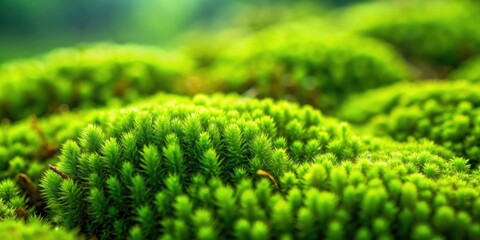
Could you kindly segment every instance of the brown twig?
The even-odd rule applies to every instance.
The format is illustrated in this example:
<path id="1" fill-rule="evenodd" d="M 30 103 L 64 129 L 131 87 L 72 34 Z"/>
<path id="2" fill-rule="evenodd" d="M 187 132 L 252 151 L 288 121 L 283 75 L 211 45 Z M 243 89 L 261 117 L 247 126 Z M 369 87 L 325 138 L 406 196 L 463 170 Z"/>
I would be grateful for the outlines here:
<path id="1" fill-rule="evenodd" d="M 21 173 L 17 175 L 17 182 L 20 186 L 23 190 L 24 189 L 30 199 L 36 200 L 40 198 L 41 196 L 32 180 L 25 174 L 23 173 Z"/>
<path id="2" fill-rule="evenodd" d="M 89 240 L 98 240 L 98 237 L 95 235 L 93 235 L 89 237 Z"/>
<path id="3" fill-rule="evenodd" d="M 271 174 L 266 171 L 260 169 L 258 170 L 257 171 L 257 175 L 264 177 L 266 177 L 273 182 L 275 186 L 278 190 L 279 187 L 278 184 L 275 179 Z"/>
<path id="4" fill-rule="evenodd" d="M 24 221 L 22 222 L 26 222 L 28 217 L 28 212 L 25 208 L 21 207 L 20 207 L 16 209 L 15 210 L 15 216 L 17 220 L 20 219 Z"/>
<path id="5" fill-rule="evenodd" d="M 37 212 L 41 213 L 42 214 L 44 213 L 45 203 L 35 183 L 25 174 L 21 173 L 17 175 L 17 184 L 23 189 L 26 194 L 28 200 L 28 204 L 31 206 L 35 206 Z"/>
<path id="6" fill-rule="evenodd" d="M 63 172 L 57 168 L 50 164 L 48 165 L 49 169 L 50 169 L 59 175 L 65 180 L 69 179 L 69 177 Z"/>
<path id="7" fill-rule="evenodd" d="M 51 145 L 49 144 L 47 139 L 38 122 L 36 116 L 32 116 L 31 119 L 33 128 L 40 138 L 42 146 L 43 152 L 42 151 L 42 156 L 46 158 L 50 158 L 57 153 L 59 148 L 56 146 Z"/>

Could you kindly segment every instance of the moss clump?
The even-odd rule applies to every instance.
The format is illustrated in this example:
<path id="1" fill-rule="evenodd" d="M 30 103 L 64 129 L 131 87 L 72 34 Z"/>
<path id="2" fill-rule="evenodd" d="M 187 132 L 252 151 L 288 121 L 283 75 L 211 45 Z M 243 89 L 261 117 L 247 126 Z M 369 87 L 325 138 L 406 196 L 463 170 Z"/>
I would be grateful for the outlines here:
<path id="1" fill-rule="evenodd" d="M 444 177 L 427 177 L 414 168 L 399 159 L 406 156 L 401 154 L 398 159 L 392 158 L 384 158 L 378 162 L 366 160 L 339 163 L 335 160 L 327 157 L 317 159 L 315 163 L 299 167 L 293 172 L 286 173 L 280 180 L 281 190 L 276 189 L 268 180 L 252 181 L 246 178 L 236 186 L 226 186 L 215 182 L 194 184 L 190 192 L 179 194 L 173 204 L 170 215 L 156 215 L 155 210 L 164 207 L 156 205 L 152 207 L 151 214 L 158 217 L 161 223 L 154 226 L 164 229 L 162 239 L 202 238 L 215 239 L 231 238 L 238 239 L 317 239 L 321 238 L 344 239 L 372 239 L 377 238 L 410 239 L 423 234 L 426 240 L 437 237 L 475 239 L 478 235 L 479 221 L 475 210 L 479 200 L 477 192 L 478 183 L 469 181 L 463 174 L 470 172 L 446 173 Z M 442 175 L 434 162 L 444 162 L 444 159 L 436 159 L 433 155 L 420 155 L 410 158 L 418 163 L 424 161 L 428 174 L 434 173 Z M 131 236 L 141 238 L 145 226 L 139 225 L 131 230 Z"/>
<path id="2" fill-rule="evenodd" d="M 478 132 L 480 128 L 480 113 L 477 109 L 480 105 L 480 90 L 479 86 L 463 81 L 455 82 L 429 82 L 413 84 L 401 84 L 371 91 L 350 99 L 343 108 L 340 114 L 343 118 L 358 123 L 367 123 L 368 127 L 376 133 L 390 136 L 397 140 L 404 141 L 411 137 L 418 139 L 427 138 L 444 147 L 451 150 L 460 156 L 471 159 L 473 164 L 477 165 L 480 160 L 479 136 Z"/>
<path id="3" fill-rule="evenodd" d="M 30 209 L 27 210 L 27 204 L 26 200 L 18 187 L 15 182 L 9 179 L 0 182 L 0 224 L 5 220 L 9 220 L 20 219 L 24 221 L 28 219 L 30 212 L 29 214 Z"/>
<path id="4" fill-rule="evenodd" d="M 46 224 L 38 222 L 34 222 L 26 224 L 18 221 L 7 220 L 9 221 L 0 221 L 0 235 L 3 239 L 18 240 L 29 240 L 33 239 L 44 240 L 75 240 L 84 239 L 84 238 L 76 236 L 76 234 L 58 228 L 54 229 L 50 226 Z"/>
<path id="5" fill-rule="evenodd" d="M 46 216 L 44 211 L 45 204 L 42 202 L 40 193 L 28 178 L 24 174 L 20 174 L 16 182 L 10 179 L 7 179 L 0 181 L 0 225 L 5 221 L 20 221 L 26 223 L 43 222 Z M 0 236 L 4 236 L 1 232 L 0 230 Z"/>
<path id="6" fill-rule="evenodd" d="M 305 24 L 301 23 L 277 26 L 260 32 L 234 44 L 224 51 L 207 75 L 212 82 L 205 84 L 211 90 L 245 92 L 254 96 L 293 100 L 319 107 L 324 111 L 330 111 L 339 105 L 346 96 L 352 93 L 405 80 L 410 77 L 407 66 L 402 61 L 390 48 L 377 41 L 349 34 L 316 32 L 312 30 L 324 25 L 313 20 Z"/>
<path id="7" fill-rule="evenodd" d="M 456 69 L 450 74 L 449 78 L 453 80 L 460 79 L 464 79 L 474 83 L 479 83 L 480 81 L 480 58 L 477 57 L 468 61 L 460 67 Z"/>
<path id="8" fill-rule="evenodd" d="M 184 56 L 168 53 L 152 48 L 126 45 L 98 44 L 85 47 L 60 49 L 35 59 L 9 63 L 0 67 L 0 120 L 5 119 L 15 121 L 33 115 L 42 116 L 52 112 L 57 112 L 69 109 L 93 107 L 135 100 L 142 96 L 151 95 L 161 90 L 169 92 L 181 90 L 176 88 L 179 81 L 187 75 L 193 66 L 192 62 Z"/>
<path id="9" fill-rule="evenodd" d="M 177 191 L 184 192 L 197 178 L 216 179 L 221 183 L 236 184 L 244 178 L 261 178 L 255 173 L 259 170 L 267 172 L 273 179 L 278 178 L 287 170 L 292 170 L 296 164 L 312 160 L 316 155 L 329 152 L 340 159 L 354 158 L 360 150 L 359 139 L 347 137 L 345 131 L 338 126 L 323 119 L 319 112 L 284 102 L 275 104 L 271 101 L 243 100 L 237 97 L 220 97 L 197 97 L 189 104 L 167 104 L 147 106 L 120 112 L 109 112 L 107 121 L 97 123 L 86 128 L 78 142 L 69 142 L 64 145 L 59 167 L 69 178 L 64 179 L 52 171 L 47 172 L 43 182 L 44 193 L 54 220 L 67 227 L 81 227 L 83 231 L 106 238 L 111 237 L 125 237 L 131 225 L 138 222 L 135 216 L 142 209 L 150 204 L 155 197 L 164 203 L 167 212 L 175 199 Z M 110 203 L 105 199 L 118 198 Z M 90 210 L 99 211 L 98 215 Z"/>
<path id="10" fill-rule="evenodd" d="M 480 32 L 477 26 L 480 19 L 478 14 L 479 10 L 478 5 L 469 3 L 465 1 L 428 1 L 415 0 L 411 1 L 382 1 L 363 4 L 347 8 L 332 20 L 337 22 L 340 18 L 340 25 L 370 36 L 383 40 L 394 45 L 407 58 L 413 61 L 418 68 L 432 68 L 437 73 L 430 73 L 430 77 L 434 76 L 443 77 L 453 68 L 458 66 L 461 62 L 480 53 Z"/>
<path id="11" fill-rule="evenodd" d="M 94 235 L 102 239 L 121 238 L 143 239 L 159 236 L 165 239 L 186 239 L 192 237 L 211 239 L 219 238 L 258 239 L 281 237 L 315 238 L 330 229 L 331 234 L 340 234 L 349 221 L 355 222 L 350 227 L 356 231 L 373 226 L 370 220 L 378 218 L 382 224 L 382 229 L 368 234 L 397 234 L 384 226 L 397 221 L 394 212 L 401 210 L 396 201 L 398 194 L 394 189 L 391 197 L 387 191 L 387 182 L 393 181 L 401 187 L 411 174 L 418 177 L 410 181 L 414 188 L 421 188 L 429 180 L 420 180 L 425 165 L 432 179 L 440 179 L 443 175 L 452 174 L 465 182 L 466 186 L 476 186 L 476 182 L 470 180 L 469 163 L 456 160 L 449 161 L 430 152 L 430 146 L 395 145 L 387 150 L 381 146 L 389 142 L 364 139 L 352 135 L 346 126 L 325 118 L 319 112 L 307 107 L 301 108 L 292 103 L 253 100 L 221 96 L 206 97 L 198 96 L 189 103 L 177 104 L 152 104 L 121 111 L 108 113 L 109 119 L 86 127 L 77 141 L 69 141 L 63 146 L 58 169 L 48 171 L 42 181 L 43 192 L 53 221 L 68 228 L 79 228 L 88 235 Z M 350 184 L 350 195 L 345 197 L 351 203 L 343 203 L 342 196 Z M 426 199 L 437 193 L 435 184 L 428 185 L 430 194 Z M 386 204 L 390 215 L 383 217 L 382 204 Z M 358 209 L 364 209 L 365 214 L 361 220 L 356 215 Z M 455 211 L 462 211 L 447 200 L 445 204 Z M 416 205 L 414 198 L 405 200 L 409 206 Z M 384 194 L 376 200 L 377 190 Z M 456 192 L 448 189 L 449 197 Z M 332 219 L 338 222 L 331 226 Z"/>

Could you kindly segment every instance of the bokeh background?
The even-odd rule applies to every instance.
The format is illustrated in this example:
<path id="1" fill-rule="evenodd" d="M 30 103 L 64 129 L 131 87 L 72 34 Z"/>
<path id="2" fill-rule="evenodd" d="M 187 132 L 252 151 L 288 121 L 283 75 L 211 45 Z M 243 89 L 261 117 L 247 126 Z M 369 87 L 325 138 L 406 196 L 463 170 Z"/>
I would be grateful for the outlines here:
<path id="1" fill-rule="evenodd" d="M 248 0 L 234 1 L 212 0 L 143 0 L 139 1 L 123 0 L 94 0 L 72 1 L 53 0 L 43 1 L 17 0 L 1 0 L 0 5 L 0 62 L 15 58 L 22 58 L 40 54 L 55 48 L 70 46 L 82 43 L 105 41 L 122 43 L 126 42 L 161 46 L 165 48 L 179 46 L 187 42 L 205 38 L 211 32 L 216 32 L 229 29 L 229 34 L 238 34 L 262 28 L 275 23 L 308 17 L 313 15 L 317 16 L 336 8 L 361 1 L 347 0 L 328 0 L 324 1 L 302 0 Z"/>

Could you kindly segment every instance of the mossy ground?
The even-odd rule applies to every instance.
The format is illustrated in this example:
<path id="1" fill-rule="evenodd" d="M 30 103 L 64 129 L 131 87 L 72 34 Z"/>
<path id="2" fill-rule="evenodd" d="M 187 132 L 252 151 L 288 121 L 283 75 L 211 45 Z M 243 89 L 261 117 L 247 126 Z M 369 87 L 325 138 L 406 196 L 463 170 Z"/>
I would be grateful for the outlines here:
<path id="1" fill-rule="evenodd" d="M 416 1 L 405 3 L 385 1 L 354 6 L 331 15 L 268 27 L 231 43 L 222 42 L 221 33 L 216 39 L 221 45 L 183 53 L 136 45 L 98 44 L 60 49 L 35 58 L 7 63 L 0 68 L 0 236 L 14 239 L 292 239 L 480 239 L 480 90 L 478 86 L 480 37 L 477 30 L 472 28 L 478 17 L 477 4 L 467 1 L 438 1 L 430 5 Z M 437 76 L 450 79 L 427 80 L 418 71 L 426 66 Z M 358 26 L 354 20 L 368 15 L 368 19 Z M 447 34 L 445 39 L 437 38 L 438 32 Z M 383 19 L 389 14 L 403 18 Z"/>

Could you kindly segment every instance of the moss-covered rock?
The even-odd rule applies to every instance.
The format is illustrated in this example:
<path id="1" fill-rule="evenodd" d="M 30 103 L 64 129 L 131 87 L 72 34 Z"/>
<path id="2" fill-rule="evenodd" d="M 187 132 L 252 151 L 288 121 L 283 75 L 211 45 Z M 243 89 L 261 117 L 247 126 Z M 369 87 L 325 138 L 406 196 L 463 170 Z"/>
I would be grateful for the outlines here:
<path id="1" fill-rule="evenodd" d="M 83 47 L 59 49 L 38 58 L 8 63 L 0 67 L 0 120 L 5 119 L 14 121 L 34 115 L 41 116 L 54 112 L 59 112 L 69 109 L 95 107 L 122 102 L 130 102 L 142 96 L 151 95 L 159 91 L 172 92 L 178 91 L 179 82 L 191 71 L 194 63 L 184 56 L 159 50 L 155 48 L 130 45 L 97 44 Z"/>
<path id="2" fill-rule="evenodd" d="M 448 72 L 465 60 L 480 53 L 480 31 L 478 27 L 480 9 L 478 5 L 464 1 L 445 1 L 441 0 L 431 1 L 411 0 L 413 1 L 374 1 L 349 7 L 338 14 L 334 14 L 332 20 L 339 25 L 385 41 L 393 45 L 408 59 L 412 61 L 414 65 L 430 77 L 445 77 Z"/>
<path id="3" fill-rule="evenodd" d="M 397 140 L 403 141 L 412 138 L 420 139 L 424 138 L 429 139 L 442 146 L 455 152 L 457 155 L 471 159 L 473 164 L 477 165 L 480 160 L 479 134 L 480 126 L 480 113 L 478 109 L 480 105 L 480 86 L 465 81 L 447 82 L 433 82 L 401 84 L 371 91 L 350 99 L 341 110 L 339 115 L 343 118 L 356 123 L 366 124 L 369 129 L 378 134 L 390 136 Z"/>
<path id="4" fill-rule="evenodd" d="M 341 104 L 345 97 L 353 93 L 406 80 L 411 77 L 405 63 L 387 46 L 378 41 L 346 33 L 335 33 L 325 30 L 323 21 L 310 20 L 305 22 L 277 26 L 264 30 L 238 42 L 234 43 L 219 56 L 217 61 L 208 72 L 207 79 L 202 82 L 207 91 L 234 91 L 260 97 L 270 97 L 278 99 L 287 99 L 319 107 L 324 111 L 330 111 Z"/>

